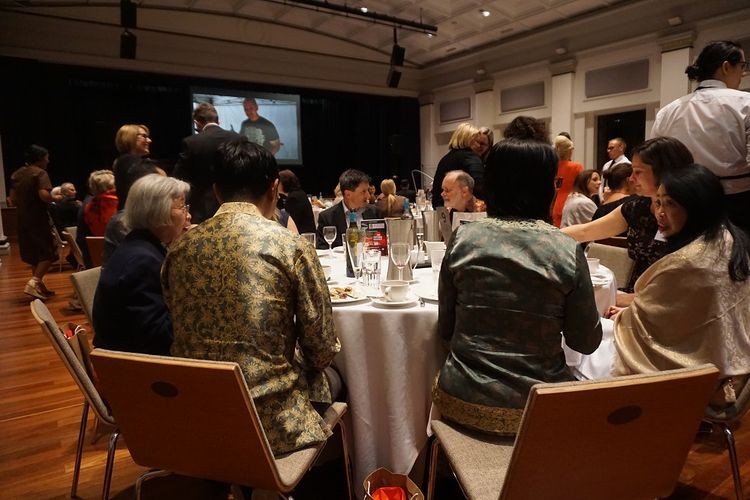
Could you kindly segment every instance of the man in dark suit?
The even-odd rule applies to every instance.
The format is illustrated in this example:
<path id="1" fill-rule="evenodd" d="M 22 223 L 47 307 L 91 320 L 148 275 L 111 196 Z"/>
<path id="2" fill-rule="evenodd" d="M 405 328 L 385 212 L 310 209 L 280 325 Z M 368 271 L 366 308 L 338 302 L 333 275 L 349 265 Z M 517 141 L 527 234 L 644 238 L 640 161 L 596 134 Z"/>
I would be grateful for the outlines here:
<path id="1" fill-rule="evenodd" d="M 320 213 L 318 219 L 316 243 L 318 249 L 327 249 L 328 245 L 323 236 L 323 227 L 328 226 L 336 226 L 337 234 L 332 247 L 342 246 L 342 236 L 347 231 L 350 210 L 357 213 L 357 221 L 358 225 L 363 219 L 376 219 L 381 217 L 379 210 L 373 206 L 368 204 L 369 198 L 369 187 L 370 179 L 368 175 L 358 170 L 350 169 L 342 173 L 338 180 L 342 192 L 343 200 Z"/>
<path id="2" fill-rule="evenodd" d="M 214 215 L 219 205 L 214 195 L 212 187 L 214 182 L 214 165 L 217 155 L 219 145 L 238 136 L 236 132 L 224 130 L 219 125 L 218 114 L 214 106 L 208 103 L 200 103 L 193 113 L 193 120 L 199 133 L 183 139 L 181 153 L 172 175 L 191 184 L 190 209 L 193 223 L 200 223 Z"/>

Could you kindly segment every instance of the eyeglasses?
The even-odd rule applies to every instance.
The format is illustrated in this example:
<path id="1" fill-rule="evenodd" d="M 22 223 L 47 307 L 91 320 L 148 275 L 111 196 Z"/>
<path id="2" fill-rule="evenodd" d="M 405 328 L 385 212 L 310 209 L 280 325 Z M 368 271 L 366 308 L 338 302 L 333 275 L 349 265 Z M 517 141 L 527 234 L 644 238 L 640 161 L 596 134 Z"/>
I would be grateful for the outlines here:
<path id="1" fill-rule="evenodd" d="M 182 211 L 184 213 L 188 213 L 190 209 L 190 205 L 189 204 L 185 204 L 185 205 L 179 207 L 175 207 L 175 209 Z"/>

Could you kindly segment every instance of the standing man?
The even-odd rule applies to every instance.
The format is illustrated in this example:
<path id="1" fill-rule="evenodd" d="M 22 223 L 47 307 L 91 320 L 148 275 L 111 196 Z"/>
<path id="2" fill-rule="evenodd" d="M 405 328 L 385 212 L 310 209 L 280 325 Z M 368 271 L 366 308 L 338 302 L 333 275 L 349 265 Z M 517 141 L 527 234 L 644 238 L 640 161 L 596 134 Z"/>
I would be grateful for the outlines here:
<path id="1" fill-rule="evenodd" d="M 213 105 L 209 103 L 200 103 L 193 113 L 193 118 L 198 134 L 184 138 L 182 142 L 182 149 L 174 171 L 174 176 L 191 184 L 190 212 L 193 223 L 200 223 L 214 215 L 219 205 L 213 192 L 212 188 L 214 181 L 213 171 L 218 152 L 219 144 L 238 137 L 237 133 L 222 129 L 219 125 L 218 113 Z"/>
<path id="2" fill-rule="evenodd" d="M 613 166 L 622 163 L 631 164 L 630 160 L 625 156 L 626 142 L 620 136 L 609 140 L 607 147 L 607 153 L 610 161 L 605 162 L 602 167 L 600 172 L 603 178 L 604 172 Z M 608 187 L 606 187 L 604 182 L 600 185 L 598 193 L 600 202 L 604 202 L 604 193 L 609 191 Z"/>
<path id="3" fill-rule="evenodd" d="M 337 230 L 336 238 L 331 247 L 342 246 L 342 237 L 346 232 L 349 222 L 349 212 L 357 212 L 357 225 L 364 219 L 376 219 L 381 217 L 379 210 L 373 206 L 369 205 L 369 187 L 370 179 L 368 175 L 356 169 L 349 169 L 342 173 L 338 180 L 342 193 L 343 199 L 319 214 L 317 227 L 316 246 L 320 249 L 327 249 L 328 245 L 323 236 L 323 227 L 328 226 L 335 226 Z"/>
<path id="4" fill-rule="evenodd" d="M 46 170 L 49 163 L 49 154 L 46 148 L 32 144 L 25 153 L 25 165 L 11 174 L 11 183 L 10 198 L 17 209 L 18 242 L 22 261 L 32 266 L 32 277 L 25 286 L 24 293 L 38 299 L 44 300 L 55 294 L 44 285 L 43 278 L 56 255 L 56 248 L 52 233 L 52 225 L 48 210 L 49 203 L 62 201 L 63 197 L 59 194 L 51 195 L 52 186 Z"/>
<path id="5" fill-rule="evenodd" d="M 334 329 L 329 293 L 323 271 L 315 251 L 302 237 L 293 234 L 272 219 L 277 200 L 278 170 L 275 160 L 268 151 L 242 136 L 220 145 L 215 171 L 214 189 L 221 205 L 214 216 L 181 236 L 170 248 L 162 269 L 162 286 L 173 324 L 172 356 L 237 362 L 241 368 L 270 446 L 275 456 L 325 441 L 332 434 L 312 403 L 330 403 L 335 396 L 324 373 L 340 348 Z"/>
<path id="6" fill-rule="evenodd" d="M 274 156 L 279 150 L 281 146 L 279 135 L 275 126 L 272 122 L 258 114 L 258 105 L 255 98 L 249 97 L 244 99 L 243 106 L 248 119 L 244 120 L 241 125 L 240 134 L 246 137 L 251 141 L 264 147 Z"/>

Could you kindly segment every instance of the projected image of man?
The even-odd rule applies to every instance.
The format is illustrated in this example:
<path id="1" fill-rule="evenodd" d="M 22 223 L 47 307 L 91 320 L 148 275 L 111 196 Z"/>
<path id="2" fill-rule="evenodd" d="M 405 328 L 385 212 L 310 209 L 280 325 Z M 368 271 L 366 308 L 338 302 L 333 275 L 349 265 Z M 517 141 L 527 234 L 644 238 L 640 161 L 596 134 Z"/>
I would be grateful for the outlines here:
<path id="1" fill-rule="evenodd" d="M 248 119 L 244 120 L 241 125 L 240 131 L 240 135 L 246 136 L 251 142 L 261 145 L 274 155 L 279 151 L 281 144 L 277 130 L 275 126 L 272 122 L 258 114 L 258 105 L 255 98 L 249 97 L 244 99 L 243 106 Z"/>

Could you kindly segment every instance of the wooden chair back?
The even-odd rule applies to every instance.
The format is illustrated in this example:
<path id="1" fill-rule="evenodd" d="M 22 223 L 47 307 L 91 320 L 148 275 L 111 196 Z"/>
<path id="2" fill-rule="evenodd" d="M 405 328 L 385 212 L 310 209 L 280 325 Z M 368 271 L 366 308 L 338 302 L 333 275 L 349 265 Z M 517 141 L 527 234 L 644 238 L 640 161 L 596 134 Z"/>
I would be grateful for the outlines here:
<path id="1" fill-rule="evenodd" d="M 86 243 L 88 248 L 89 256 L 91 260 L 93 267 L 97 267 L 102 265 L 103 261 L 104 245 L 104 236 L 86 236 Z"/>
<path id="2" fill-rule="evenodd" d="M 510 462 L 500 498 L 517 500 L 560 497 L 561 492 L 568 492 L 570 499 L 622 499 L 666 497 L 672 492 L 708 402 L 717 385 L 718 371 L 712 364 L 699 367 L 596 381 L 536 385 L 532 388 Z"/>

